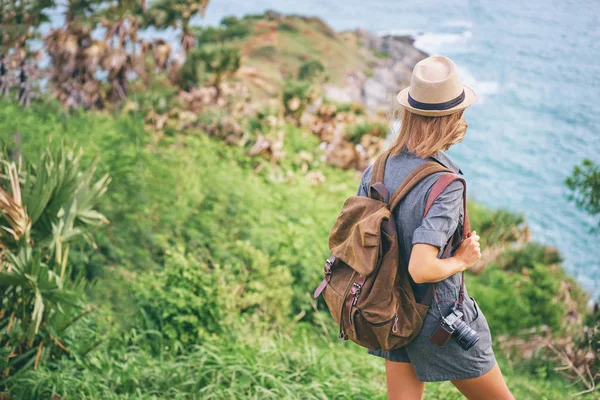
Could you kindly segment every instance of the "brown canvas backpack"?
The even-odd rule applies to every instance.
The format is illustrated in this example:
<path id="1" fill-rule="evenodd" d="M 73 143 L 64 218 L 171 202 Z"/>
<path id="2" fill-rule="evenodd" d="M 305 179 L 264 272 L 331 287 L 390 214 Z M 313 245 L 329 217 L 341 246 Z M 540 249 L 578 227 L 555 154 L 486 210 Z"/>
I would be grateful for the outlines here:
<path id="1" fill-rule="evenodd" d="M 464 180 L 436 162 L 425 162 L 410 174 L 391 197 L 383 183 L 385 166 L 389 153 L 385 152 L 374 163 L 368 196 L 353 196 L 347 199 L 329 235 L 329 247 L 332 254 L 324 266 L 325 277 L 314 293 L 315 299 L 322 293 L 333 318 L 339 325 L 339 338 L 349 339 L 362 346 L 373 350 L 380 349 L 386 351 L 407 345 L 420 331 L 432 297 L 435 292 L 434 284 L 430 284 L 421 303 L 416 302 L 407 271 L 400 259 L 396 224 L 392 213 L 394 209 L 413 187 L 425 177 L 438 172 L 446 172 L 432 188 L 426 202 L 425 216 L 435 199 L 453 180 Z M 463 232 L 470 231 L 465 200 Z M 451 246 L 447 245 L 444 252 L 446 256 Z M 454 234 L 449 242 L 456 239 Z"/>

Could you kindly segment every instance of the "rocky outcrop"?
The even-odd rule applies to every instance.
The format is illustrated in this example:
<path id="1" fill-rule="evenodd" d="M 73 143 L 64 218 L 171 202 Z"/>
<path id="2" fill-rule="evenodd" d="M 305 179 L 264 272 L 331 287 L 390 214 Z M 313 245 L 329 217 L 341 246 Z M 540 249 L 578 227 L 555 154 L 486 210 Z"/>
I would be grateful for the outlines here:
<path id="1" fill-rule="evenodd" d="M 356 32 L 359 38 L 372 53 L 369 62 L 370 68 L 365 71 L 355 71 L 349 74 L 346 79 L 346 86 L 341 88 L 329 85 L 325 87 L 326 96 L 336 102 L 362 102 L 370 112 L 391 112 L 395 107 L 395 97 L 399 90 L 408 86 L 412 69 L 416 63 L 429 55 L 413 46 L 414 41 L 411 37 L 387 35 L 383 36 L 360 30 Z"/>

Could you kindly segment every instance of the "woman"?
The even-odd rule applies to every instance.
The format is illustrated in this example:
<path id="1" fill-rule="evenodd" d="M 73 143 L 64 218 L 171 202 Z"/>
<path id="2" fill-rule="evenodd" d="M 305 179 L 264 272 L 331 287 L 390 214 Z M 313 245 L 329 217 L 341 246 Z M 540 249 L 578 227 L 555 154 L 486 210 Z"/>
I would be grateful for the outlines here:
<path id="1" fill-rule="evenodd" d="M 432 186 L 443 173 L 426 177 L 406 196 L 394 211 L 402 260 L 408 260 L 408 265 L 400 266 L 408 269 L 412 287 L 417 301 L 421 302 L 429 282 L 436 282 L 436 292 L 440 309 L 432 303 L 418 336 L 406 346 L 386 352 L 369 350 L 369 353 L 386 359 L 386 372 L 389 400 L 411 400 L 422 398 L 426 381 L 450 381 L 469 399 L 513 399 L 494 357 L 489 328 L 484 315 L 465 289 L 463 306 L 464 320 L 481 337 L 471 349 L 465 351 L 453 337 L 442 348 L 430 342 L 430 336 L 440 325 L 441 313 L 445 316 L 449 314 L 458 297 L 461 284 L 461 272 L 473 266 L 481 257 L 478 235 L 473 231 L 468 238 L 460 237 L 446 259 L 440 258 L 445 246 L 463 223 L 463 184 L 459 181 L 452 182 L 434 202 L 426 217 L 422 218 L 426 199 Z M 448 57 L 436 56 L 424 59 L 415 66 L 409 87 L 399 93 L 398 100 L 403 109 L 400 133 L 390 147 L 390 155 L 385 166 L 384 184 L 392 194 L 412 170 L 427 161 L 434 160 L 457 174 L 462 174 L 459 168 L 442 152 L 463 139 L 467 126 L 463 118 L 464 109 L 476 101 L 476 93 L 462 84 L 455 65 Z M 367 196 L 372 166 L 363 173 L 359 195 Z"/>

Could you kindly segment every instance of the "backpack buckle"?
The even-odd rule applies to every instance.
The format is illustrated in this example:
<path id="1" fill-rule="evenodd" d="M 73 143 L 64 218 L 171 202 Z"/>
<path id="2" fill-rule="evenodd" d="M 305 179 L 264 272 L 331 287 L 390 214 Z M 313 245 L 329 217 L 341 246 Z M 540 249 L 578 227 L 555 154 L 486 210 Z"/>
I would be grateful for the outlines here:
<path id="1" fill-rule="evenodd" d="M 353 306 L 356 305 L 358 298 L 362 288 L 362 285 L 359 283 L 354 281 L 352 289 L 353 299 L 352 304 Z"/>
<path id="2" fill-rule="evenodd" d="M 324 271 L 325 275 L 331 275 L 331 269 L 333 264 L 335 260 L 335 256 L 332 255 L 329 259 L 326 260 L 324 267 Z"/>

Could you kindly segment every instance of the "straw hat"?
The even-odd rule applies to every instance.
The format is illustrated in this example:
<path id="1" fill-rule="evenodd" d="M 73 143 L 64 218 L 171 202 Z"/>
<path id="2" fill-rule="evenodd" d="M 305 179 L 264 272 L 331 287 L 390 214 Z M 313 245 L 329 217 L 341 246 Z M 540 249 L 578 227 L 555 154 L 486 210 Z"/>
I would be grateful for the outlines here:
<path id="1" fill-rule="evenodd" d="M 397 98 L 402 107 L 412 113 L 427 116 L 441 116 L 453 114 L 464 109 L 472 104 L 477 100 L 477 96 L 472 89 L 462 84 L 459 73 L 453 61 L 444 56 L 432 56 L 422 60 L 415 65 L 411 78 L 410 86 L 400 91 Z"/>

